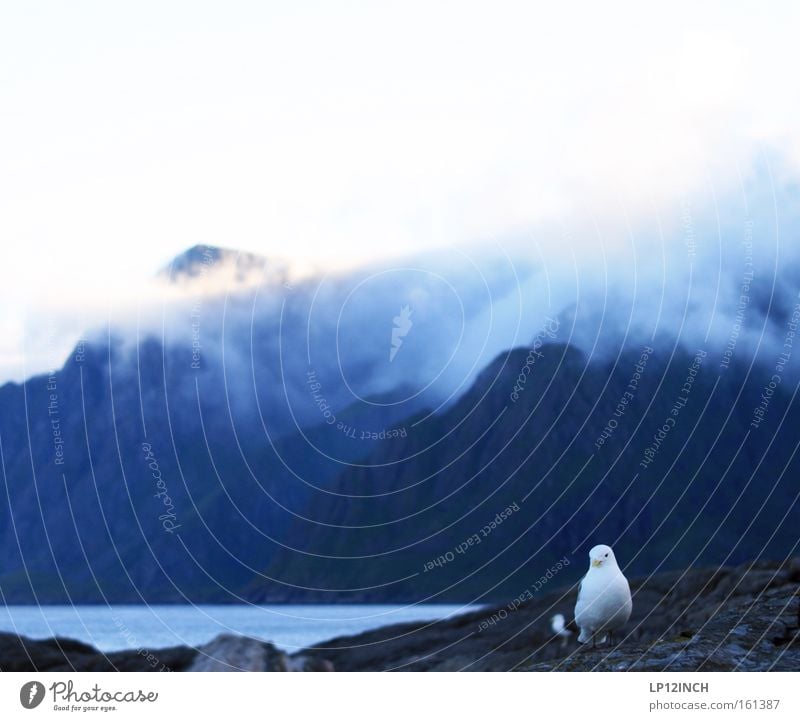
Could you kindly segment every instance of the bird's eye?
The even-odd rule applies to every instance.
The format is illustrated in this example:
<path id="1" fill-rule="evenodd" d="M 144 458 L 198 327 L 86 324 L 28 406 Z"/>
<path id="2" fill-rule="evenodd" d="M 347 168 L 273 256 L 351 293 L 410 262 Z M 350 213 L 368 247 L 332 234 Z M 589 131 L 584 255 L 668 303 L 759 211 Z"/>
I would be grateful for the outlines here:
<path id="1" fill-rule="evenodd" d="M 605 557 L 608 557 L 609 554 L 607 553 L 606 552 Z"/>

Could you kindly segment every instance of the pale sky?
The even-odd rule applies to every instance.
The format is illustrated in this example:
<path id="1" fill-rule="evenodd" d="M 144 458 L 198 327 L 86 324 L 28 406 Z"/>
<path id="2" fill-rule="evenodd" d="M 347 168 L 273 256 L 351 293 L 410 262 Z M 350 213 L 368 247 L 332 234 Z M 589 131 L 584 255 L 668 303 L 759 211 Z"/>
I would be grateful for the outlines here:
<path id="1" fill-rule="evenodd" d="M 41 318 L 50 318 L 57 356 L 84 324 L 103 317 L 108 305 L 135 302 L 144 281 L 175 254 L 197 242 L 320 262 L 357 263 L 437 247 L 504 237 L 567 214 L 575 206 L 611 207 L 620 196 L 633 216 L 709 182 L 724 188 L 763 146 L 777 150 L 795 167 L 800 156 L 800 106 L 796 73 L 800 64 L 798 3 L 664 3 L 657 12 L 637 2 L 568 4 L 433 2 L 119 2 L 20 2 L 0 4 L 0 235 L 4 256 L 0 265 L 0 381 L 42 369 L 41 359 L 25 357 L 26 342 L 42 333 Z"/>

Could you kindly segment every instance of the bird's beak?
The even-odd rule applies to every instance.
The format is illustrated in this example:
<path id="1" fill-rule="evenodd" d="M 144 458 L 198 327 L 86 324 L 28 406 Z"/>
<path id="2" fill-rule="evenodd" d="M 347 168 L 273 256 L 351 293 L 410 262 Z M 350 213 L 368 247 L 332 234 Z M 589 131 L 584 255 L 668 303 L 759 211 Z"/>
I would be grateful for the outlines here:
<path id="1" fill-rule="evenodd" d="M 594 559 L 593 561 L 592 559 L 591 565 L 594 567 L 600 567 L 602 564 L 602 560 L 598 559 Z"/>

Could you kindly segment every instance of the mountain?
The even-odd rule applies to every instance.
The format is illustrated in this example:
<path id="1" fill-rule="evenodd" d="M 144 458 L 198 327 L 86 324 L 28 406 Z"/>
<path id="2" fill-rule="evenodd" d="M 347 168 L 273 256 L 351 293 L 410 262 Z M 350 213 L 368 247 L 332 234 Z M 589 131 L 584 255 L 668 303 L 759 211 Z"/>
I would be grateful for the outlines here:
<path id="1" fill-rule="evenodd" d="M 455 405 L 415 427 L 407 438 L 376 449 L 365 464 L 345 470 L 334 479 L 335 499 L 313 496 L 309 513 L 318 523 L 300 525 L 303 555 L 283 550 L 275 556 L 267 574 L 294 586 L 318 586 L 320 578 L 331 579 L 330 588 L 355 589 L 352 593 L 308 591 L 304 598 L 347 600 L 489 601 L 516 597 L 566 557 L 569 562 L 559 576 L 559 583 L 574 581 L 584 572 L 586 551 L 600 541 L 614 545 L 629 571 L 636 574 L 715 563 L 739 563 L 751 556 L 782 559 L 797 548 L 800 517 L 797 446 L 800 408 L 790 387 L 779 386 L 770 397 L 769 416 L 758 429 L 751 426 L 769 378 L 767 371 L 737 363 L 720 372 L 719 358 L 674 347 L 672 354 L 627 351 L 614 361 L 593 361 L 570 345 L 544 345 L 515 403 L 511 398 L 521 370 L 532 357 L 528 348 L 515 349 L 497 358 Z M 287 598 L 286 586 L 260 582 L 256 599 Z M 632 399 L 620 405 L 638 368 L 642 369 Z"/>
<path id="2" fill-rule="evenodd" d="M 527 292 L 543 278 L 538 265 L 486 257 L 476 278 L 474 263 L 445 254 L 389 266 L 296 278 L 277 261 L 201 246 L 179 256 L 160 280 L 174 284 L 175 296 L 154 315 L 90 332 L 58 370 L 0 388 L 0 460 L 2 467 L 0 598 L 7 603 L 474 600 L 503 600 L 527 593 L 532 579 L 545 578 L 560 561 L 559 584 L 579 577 L 588 547 L 599 541 L 613 544 L 621 561 L 635 573 L 788 556 L 796 547 L 798 522 L 796 360 L 780 355 L 795 318 L 796 291 L 788 274 L 778 299 L 765 278 L 751 288 L 754 310 L 735 354 L 715 335 L 695 347 L 670 335 L 620 331 L 591 294 L 546 315 Z M 756 347 L 749 341 L 758 322 L 771 330 Z"/>
<path id="3" fill-rule="evenodd" d="M 437 407 L 448 397 L 438 358 L 460 361 L 450 351 L 458 329 L 442 330 L 455 307 L 466 320 L 483 312 L 482 302 L 454 299 L 451 288 L 415 270 L 375 276 L 371 270 L 282 282 L 261 274 L 257 283 L 219 284 L 245 270 L 271 266 L 271 260 L 200 246 L 181 255 L 171 265 L 170 277 L 191 278 L 184 292 L 152 318 L 141 316 L 135 326 L 120 324 L 88 333 L 61 367 L 20 384 L 8 383 L 0 389 L 0 459 L 2 470 L 0 597 L 7 603 L 236 601 L 278 549 L 297 547 L 292 524 L 304 515 L 312 495 L 324 492 L 338 472 L 386 441 L 383 432 L 426 406 Z M 391 361 L 393 317 L 407 304 L 419 313 L 412 332 Z"/>
<path id="4" fill-rule="evenodd" d="M 206 245 L 195 245 L 178 255 L 157 274 L 158 279 L 173 285 L 194 286 L 201 292 L 215 286 L 219 292 L 223 287 L 229 292 L 238 286 L 262 284 L 268 282 L 274 285 L 283 285 L 290 282 L 297 272 L 290 262 L 284 259 L 268 258 L 252 253 Z"/>
<path id="5" fill-rule="evenodd" d="M 313 488 L 294 477 L 296 461 L 302 467 L 303 454 L 295 437 L 270 437 L 259 424 L 230 410 L 222 393 L 207 391 L 213 379 L 194 375 L 195 398 L 173 356 L 152 339 L 139 345 L 135 367 L 115 343 L 104 347 L 86 343 L 53 375 L 33 378 L 22 386 L 8 385 L 0 390 L 3 414 L 0 424 L 4 502 L 0 515 L 4 553 L 0 589 L 6 602 L 180 601 L 188 599 L 230 600 L 229 590 L 242 586 L 261 568 L 272 544 L 292 542 L 287 533 L 294 513 L 301 513 Z M 318 426 L 304 430 L 308 439 L 333 457 L 354 461 L 367 445 Z M 376 413 L 368 398 L 343 412 L 343 417 L 368 422 Z M 339 469 L 339 462 L 319 462 L 314 465 L 314 481 L 322 487 Z M 386 422 L 392 419 L 391 409 L 382 415 Z"/>

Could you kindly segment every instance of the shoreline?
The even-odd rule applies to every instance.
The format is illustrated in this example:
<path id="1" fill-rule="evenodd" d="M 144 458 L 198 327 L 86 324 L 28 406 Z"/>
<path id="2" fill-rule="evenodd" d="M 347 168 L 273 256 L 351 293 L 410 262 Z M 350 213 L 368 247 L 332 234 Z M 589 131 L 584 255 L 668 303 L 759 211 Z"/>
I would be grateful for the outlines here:
<path id="1" fill-rule="evenodd" d="M 102 653 L 84 642 L 55 638 L 37 642 L 10 633 L 0 633 L 0 669 L 15 671 L 208 671 L 217 670 L 282 671 L 367 671 L 390 670 L 440 671 L 653 670 L 800 670 L 800 556 L 784 563 L 758 562 L 735 567 L 717 567 L 660 573 L 648 578 L 631 579 L 635 610 L 619 645 L 592 649 L 576 644 L 572 614 L 575 589 L 553 588 L 512 609 L 509 604 L 486 606 L 441 620 L 394 623 L 352 635 L 337 637 L 293 653 L 285 653 L 270 642 L 226 633 L 196 648 L 183 646 Z M 573 634 L 566 640 L 553 635 L 548 622 L 553 613 L 563 613 Z M 503 608 L 508 610 L 502 620 L 489 626 L 485 622 Z"/>

